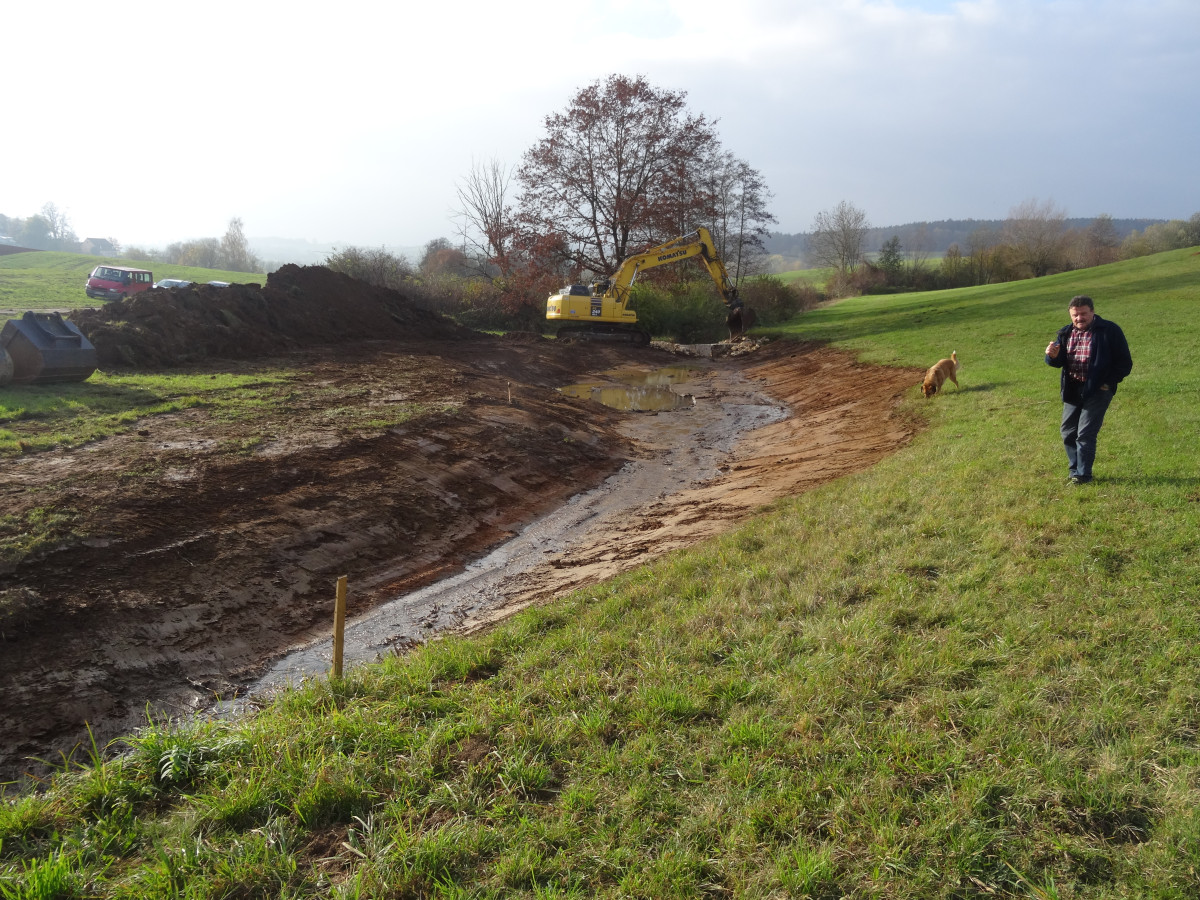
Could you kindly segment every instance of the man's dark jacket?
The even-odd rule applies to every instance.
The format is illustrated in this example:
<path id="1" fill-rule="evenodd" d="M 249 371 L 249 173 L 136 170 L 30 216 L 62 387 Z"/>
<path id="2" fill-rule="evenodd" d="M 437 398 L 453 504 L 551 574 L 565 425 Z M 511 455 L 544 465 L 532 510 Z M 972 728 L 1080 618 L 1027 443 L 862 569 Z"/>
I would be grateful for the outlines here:
<path id="1" fill-rule="evenodd" d="M 1119 326 L 1096 315 L 1089 329 L 1092 333 L 1092 351 L 1087 376 L 1080 399 L 1085 400 L 1105 384 L 1115 394 L 1118 383 L 1132 371 L 1132 361 L 1130 351 L 1125 337 Z M 1068 324 L 1058 331 L 1056 339 L 1060 346 L 1059 355 L 1052 360 L 1048 355 L 1044 358 L 1048 365 L 1062 369 L 1060 380 L 1060 391 L 1065 402 L 1067 384 L 1068 340 L 1074 325 Z"/>

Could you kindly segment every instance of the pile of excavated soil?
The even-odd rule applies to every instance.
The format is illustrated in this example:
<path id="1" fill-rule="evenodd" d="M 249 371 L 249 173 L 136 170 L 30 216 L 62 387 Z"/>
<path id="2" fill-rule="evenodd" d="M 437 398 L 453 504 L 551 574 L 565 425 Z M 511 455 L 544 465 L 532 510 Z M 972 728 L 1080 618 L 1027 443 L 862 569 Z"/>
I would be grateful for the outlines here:
<path id="1" fill-rule="evenodd" d="M 98 308 L 73 311 L 71 319 L 96 348 L 100 368 L 158 368 L 192 364 L 207 358 L 251 359 L 320 346 L 368 340 L 460 340 L 478 337 L 478 333 L 457 325 L 445 317 L 420 308 L 398 291 L 376 287 L 320 266 L 302 267 L 290 264 L 267 276 L 267 284 L 236 284 L 225 287 L 201 284 L 167 290 L 152 290 Z"/>

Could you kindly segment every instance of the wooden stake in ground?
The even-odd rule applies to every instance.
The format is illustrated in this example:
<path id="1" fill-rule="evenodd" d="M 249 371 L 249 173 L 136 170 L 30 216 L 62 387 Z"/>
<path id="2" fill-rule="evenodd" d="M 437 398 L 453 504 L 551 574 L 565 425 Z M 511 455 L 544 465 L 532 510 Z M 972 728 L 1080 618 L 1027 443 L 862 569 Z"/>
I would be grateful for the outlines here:
<path id="1" fill-rule="evenodd" d="M 341 678 L 343 673 L 343 651 L 346 609 L 347 576 L 340 576 L 337 581 L 335 605 L 335 613 L 333 637 L 333 656 L 331 678 Z"/>

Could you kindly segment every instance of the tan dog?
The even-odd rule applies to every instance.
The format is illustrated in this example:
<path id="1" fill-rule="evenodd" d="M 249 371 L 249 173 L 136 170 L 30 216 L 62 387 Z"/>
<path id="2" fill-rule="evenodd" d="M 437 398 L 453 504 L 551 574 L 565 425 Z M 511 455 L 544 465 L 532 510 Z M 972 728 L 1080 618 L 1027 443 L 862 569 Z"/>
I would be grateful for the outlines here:
<path id="1" fill-rule="evenodd" d="M 952 351 L 951 357 L 940 360 L 927 371 L 922 386 L 923 393 L 926 398 L 930 397 L 941 390 L 943 384 L 947 378 L 954 383 L 956 388 L 960 388 L 956 376 L 959 366 L 956 351 Z"/>

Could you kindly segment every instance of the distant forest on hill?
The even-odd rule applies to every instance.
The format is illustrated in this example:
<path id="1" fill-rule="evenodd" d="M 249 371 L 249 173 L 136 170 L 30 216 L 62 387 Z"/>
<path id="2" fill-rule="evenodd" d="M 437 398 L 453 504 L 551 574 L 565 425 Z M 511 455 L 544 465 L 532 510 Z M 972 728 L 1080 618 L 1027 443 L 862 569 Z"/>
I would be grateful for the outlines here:
<path id="1" fill-rule="evenodd" d="M 866 253 L 876 253 L 890 238 L 897 237 L 902 248 L 907 251 L 919 251 L 936 257 L 945 253 L 952 245 L 957 244 L 965 253 L 972 234 L 981 230 L 999 232 L 1004 228 L 1008 220 L 1000 219 L 984 220 L 967 219 L 909 223 L 900 226 L 870 227 L 866 233 L 863 248 Z M 771 232 L 764 242 L 766 253 L 791 258 L 802 258 L 807 250 L 810 233 L 788 233 Z M 1140 232 L 1152 225 L 1164 223 L 1164 219 L 1142 218 L 1112 218 L 1112 223 L 1119 241 L 1136 231 Z M 1094 222 L 1095 218 L 1067 218 L 1064 223 L 1066 229 L 1085 230 Z"/>

